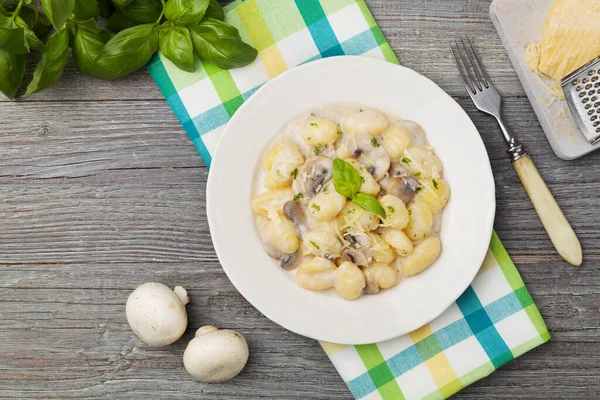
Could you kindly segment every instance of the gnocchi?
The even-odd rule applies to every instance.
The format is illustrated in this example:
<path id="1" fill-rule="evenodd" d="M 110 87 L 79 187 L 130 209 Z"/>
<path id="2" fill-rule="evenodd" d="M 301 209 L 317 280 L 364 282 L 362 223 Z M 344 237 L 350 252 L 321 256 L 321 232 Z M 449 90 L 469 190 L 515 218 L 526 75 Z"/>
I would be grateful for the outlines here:
<path id="1" fill-rule="evenodd" d="M 410 255 L 413 251 L 413 243 L 406 234 L 402 230 L 394 228 L 385 228 L 382 233 L 383 239 L 393 248 L 394 248 L 399 255 L 404 256 Z"/>
<path id="2" fill-rule="evenodd" d="M 342 249 L 342 245 L 336 236 L 332 233 L 325 231 L 308 231 L 303 237 L 302 243 L 303 255 L 307 255 L 309 254 L 318 257 L 333 259 L 340 257 Z"/>
<path id="3" fill-rule="evenodd" d="M 377 293 L 382 289 L 387 289 L 392 287 L 398 283 L 398 271 L 393 267 L 384 263 L 374 263 L 362 270 L 365 276 L 367 294 L 373 294 Z"/>
<path id="4" fill-rule="evenodd" d="M 430 234 L 433 223 L 433 214 L 429 206 L 425 202 L 413 201 L 408 207 L 409 216 L 410 216 L 409 222 L 404 231 L 412 241 L 420 240 L 425 238 Z"/>
<path id="5" fill-rule="evenodd" d="M 337 268 L 333 286 L 339 296 L 348 300 L 353 300 L 357 298 L 361 295 L 363 289 L 366 285 L 365 275 L 363 273 L 356 265 L 351 262 L 348 261 L 344 262 Z"/>
<path id="6" fill-rule="evenodd" d="M 428 143 L 423 129 L 415 122 L 390 118 L 377 110 L 346 105 L 322 107 L 293 121 L 283 129 L 282 136 L 264 152 L 258 182 L 261 187 L 252 198 L 250 206 L 266 253 L 279 261 L 282 268 L 295 276 L 295 281 L 302 288 L 317 291 L 333 289 L 340 298 L 354 300 L 364 294 L 374 294 L 398 285 L 400 270 L 406 277 L 418 274 L 435 262 L 441 250 L 439 235 L 442 213 L 450 197 L 450 186 L 443 176 L 442 163 Z M 353 180 L 350 186 L 337 187 L 340 177 Z"/>
<path id="7" fill-rule="evenodd" d="M 308 145 L 316 147 L 323 147 L 336 141 L 338 137 L 337 132 L 337 125 L 328 119 L 319 118 L 317 119 L 312 119 L 307 122 L 302 132 L 302 137 Z"/>
<path id="8" fill-rule="evenodd" d="M 381 144 L 390 157 L 397 160 L 401 159 L 404 152 L 410 145 L 412 140 L 410 132 L 406 128 L 399 126 L 390 126 L 382 135 Z"/>
<path id="9" fill-rule="evenodd" d="M 265 169 L 266 173 L 264 180 L 264 187 L 271 189 L 276 189 L 290 186 L 292 182 L 295 170 L 304 163 L 304 157 L 297 145 L 290 141 L 283 141 L 273 146 L 266 154 L 263 160 L 263 165 Z"/>
<path id="10" fill-rule="evenodd" d="M 308 259 L 300 265 L 296 274 L 296 280 L 298 285 L 306 289 L 315 290 L 317 291 L 329 289 L 333 287 L 336 276 L 337 269 L 334 263 L 326 259 L 317 257 L 315 258 Z"/>
<path id="11" fill-rule="evenodd" d="M 343 124 L 344 131 L 347 131 L 353 134 L 367 134 L 374 136 L 379 134 L 386 130 L 389 124 L 387 118 L 379 111 L 371 109 L 364 110 L 360 109 L 358 113 L 351 114 L 344 119 Z"/>
<path id="12" fill-rule="evenodd" d="M 438 256 L 441 249 L 441 240 L 437 237 L 431 237 L 426 239 L 415 247 L 411 255 L 401 260 L 401 265 L 402 271 L 405 275 L 410 276 L 418 274 L 431 265 Z"/>

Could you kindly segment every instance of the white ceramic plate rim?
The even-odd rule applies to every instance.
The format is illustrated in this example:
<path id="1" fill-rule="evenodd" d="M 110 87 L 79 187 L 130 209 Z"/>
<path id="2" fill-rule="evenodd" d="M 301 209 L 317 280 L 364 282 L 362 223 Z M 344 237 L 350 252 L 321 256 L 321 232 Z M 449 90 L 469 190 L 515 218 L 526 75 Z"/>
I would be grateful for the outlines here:
<path id="1" fill-rule="evenodd" d="M 366 344 L 390 339 L 410 332 L 432 321 L 456 301 L 475 277 L 487 252 L 495 215 L 495 187 L 489 159 L 478 131 L 462 108 L 436 84 L 412 70 L 398 65 L 365 57 L 344 56 L 322 59 L 292 69 L 266 83 L 244 103 L 231 119 L 222 134 L 212 162 L 207 185 L 207 212 L 214 248 L 225 272 L 238 291 L 267 318 L 293 332 L 322 341 L 344 344 Z M 250 205 L 254 178 L 261 153 L 289 120 L 320 105 L 343 102 L 364 104 L 421 124 L 427 133 L 430 142 L 441 159 L 452 191 L 451 199 L 444 213 L 441 236 L 443 250 L 438 260 L 428 270 L 403 282 L 395 288 L 351 302 L 338 298 L 333 291 L 317 292 L 302 289 L 264 253 L 254 226 Z M 459 180 L 456 164 L 470 167 Z M 339 81 L 344 77 L 352 77 L 351 87 L 347 88 Z M 397 100 L 397 104 L 381 104 L 380 97 Z M 458 232 L 458 227 L 465 228 L 468 232 Z M 457 157 L 456 151 L 462 151 L 462 157 Z"/>

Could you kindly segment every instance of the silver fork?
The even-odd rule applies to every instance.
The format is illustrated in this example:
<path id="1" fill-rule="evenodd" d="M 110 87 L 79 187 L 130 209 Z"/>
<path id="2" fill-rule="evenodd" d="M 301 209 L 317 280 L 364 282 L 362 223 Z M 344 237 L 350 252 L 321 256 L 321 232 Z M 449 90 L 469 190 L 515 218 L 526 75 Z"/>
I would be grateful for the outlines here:
<path id="1" fill-rule="evenodd" d="M 479 110 L 496 118 L 509 147 L 508 151 L 510 155 L 515 169 L 541 221 L 558 253 L 568 262 L 576 267 L 582 263 L 582 250 L 579 240 L 528 154 L 523 149 L 522 145 L 518 143 L 505 123 L 501 114 L 501 108 L 502 98 L 493 84 L 473 46 L 469 38 L 465 39 L 461 38 L 450 45 L 461 78 L 474 104 Z"/>

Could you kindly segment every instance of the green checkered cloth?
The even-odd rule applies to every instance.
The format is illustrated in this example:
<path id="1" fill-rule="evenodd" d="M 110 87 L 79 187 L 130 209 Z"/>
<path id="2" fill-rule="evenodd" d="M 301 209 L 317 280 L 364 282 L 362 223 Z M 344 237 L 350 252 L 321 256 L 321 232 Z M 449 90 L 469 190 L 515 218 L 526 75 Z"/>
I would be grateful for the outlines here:
<path id="1" fill-rule="evenodd" d="M 438 318 L 415 332 L 384 342 L 367 345 L 345 346 L 328 343 L 321 344 L 356 399 L 444 399 L 473 382 L 486 376 L 507 362 L 548 340 L 549 333 L 519 274 L 494 232 L 489 251 L 478 275 L 462 296 Z M 205 162 L 209 166 L 223 128 L 242 103 L 267 81 L 291 67 L 324 57 L 348 54 L 365 56 L 399 63 L 363 0 L 246 0 L 233 3 L 226 7 L 226 21 L 236 26 L 244 39 L 260 51 L 257 60 L 246 67 L 227 71 L 208 63 L 197 61 L 195 73 L 180 71 L 159 53 L 147 66 L 163 94 Z"/>

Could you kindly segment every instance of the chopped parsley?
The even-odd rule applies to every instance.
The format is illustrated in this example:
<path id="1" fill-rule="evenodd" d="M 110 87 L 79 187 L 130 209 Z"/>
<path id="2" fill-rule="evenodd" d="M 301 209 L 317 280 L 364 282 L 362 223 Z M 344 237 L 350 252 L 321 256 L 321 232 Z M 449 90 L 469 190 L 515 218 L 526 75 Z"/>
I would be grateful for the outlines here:
<path id="1" fill-rule="evenodd" d="M 388 206 L 387 208 L 391 214 L 395 212 L 395 210 L 392 206 Z"/>
<path id="2" fill-rule="evenodd" d="M 406 250 L 402 250 L 402 255 L 408 255 L 408 252 Z"/>
<path id="3" fill-rule="evenodd" d="M 313 151 L 315 155 L 319 155 L 320 153 L 320 151 L 318 147 L 315 147 Z"/>
<path id="4" fill-rule="evenodd" d="M 316 114 L 311 112 L 310 115 L 314 117 L 315 115 L 316 117 Z"/>
<path id="5" fill-rule="evenodd" d="M 318 213 L 321 209 L 321 208 L 318 204 L 314 203 L 311 206 L 311 208 L 315 209 Z"/>
<path id="6" fill-rule="evenodd" d="M 407 165 L 410 165 L 412 161 L 408 158 L 404 157 L 400 160 Z"/>
<path id="7" fill-rule="evenodd" d="M 337 135 L 341 136 L 342 134 L 343 136 L 343 133 L 338 127 L 337 131 Z"/>
<path id="8" fill-rule="evenodd" d="M 296 179 L 298 171 L 298 169 L 296 168 L 289 174 L 294 178 L 292 179 Z"/>
<path id="9" fill-rule="evenodd" d="M 408 211 L 409 216 L 410 215 L 412 215 L 412 211 L 410 208 Z"/>
<path id="10" fill-rule="evenodd" d="M 320 248 L 314 241 L 311 240 L 309 241 L 311 245 L 312 244 L 315 248 L 320 249 Z"/>
<path id="11" fill-rule="evenodd" d="M 360 180 L 363 185 L 365 182 L 365 178 L 362 176 L 360 176 Z"/>
<path id="12" fill-rule="evenodd" d="M 420 186 L 415 189 L 415 193 L 417 193 L 421 191 L 422 189 Z"/>
<path id="13" fill-rule="evenodd" d="M 438 182 L 434 179 L 432 179 L 432 182 L 435 189 L 438 189 Z"/>
<path id="14" fill-rule="evenodd" d="M 376 148 L 380 147 L 380 143 L 378 142 L 377 138 L 373 137 L 371 140 L 371 142 L 372 146 Z"/>
<path id="15" fill-rule="evenodd" d="M 418 236 L 415 234 L 412 236 L 415 238 Z"/>
<path id="16" fill-rule="evenodd" d="M 307 141 L 311 141 L 312 139 L 312 137 L 307 137 Z"/>
<path id="17" fill-rule="evenodd" d="M 423 236 L 423 238 L 426 238 L 427 237 L 427 233 L 424 233 Z"/>
<path id="18" fill-rule="evenodd" d="M 294 202 L 295 201 L 296 201 L 303 198 L 304 197 L 302 193 L 299 193 L 297 194 L 293 197 Z"/>
<path id="19" fill-rule="evenodd" d="M 417 177 L 421 176 L 421 172 L 419 172 L 421 171 L 417 172 L 413 175 L 416 177 Z"/>
<path id="20" fill-rule="evenodd" d="M 318 124 L 313 122 L 312 123 L 311 121 L 310 126 L 318 127 Z"/>
<path id="21" fill-rule="evenodd" d="M 359 109 L 361 113 L 362 112 L 365 111 L 361 108 Z"/>

